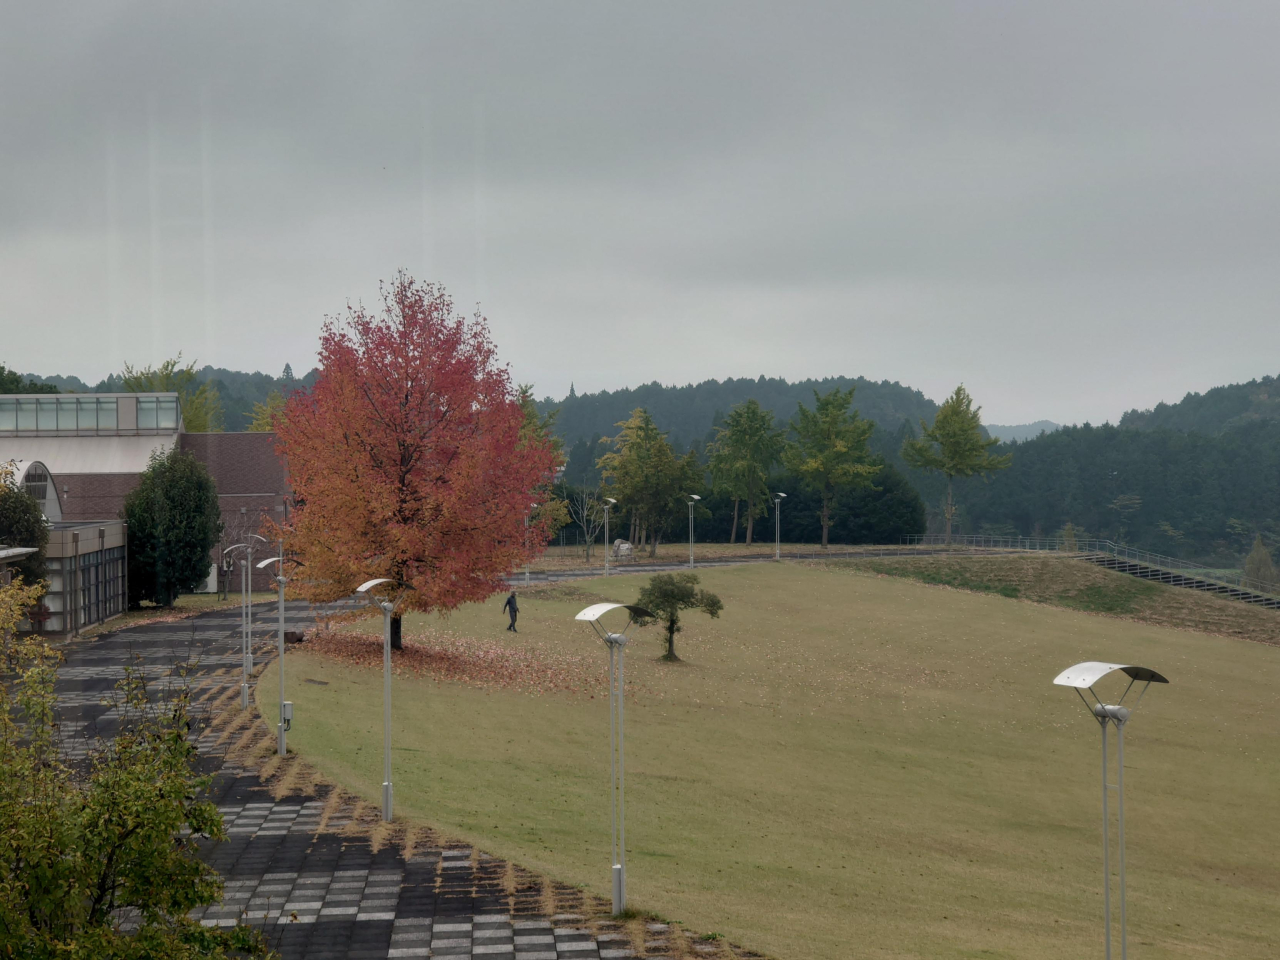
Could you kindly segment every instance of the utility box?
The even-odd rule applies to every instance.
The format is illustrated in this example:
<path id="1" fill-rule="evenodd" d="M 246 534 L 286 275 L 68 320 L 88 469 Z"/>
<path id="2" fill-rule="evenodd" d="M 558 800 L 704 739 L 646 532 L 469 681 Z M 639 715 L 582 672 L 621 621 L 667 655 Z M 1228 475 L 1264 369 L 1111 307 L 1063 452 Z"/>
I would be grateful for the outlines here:
<path id="1" fill-rule="evenodd" d="M 282 705 L 282 718 L 286 730 L 291 729 L 291 722 L 293 718 L 293 703 L 289 701 L 284 701 Z"/>

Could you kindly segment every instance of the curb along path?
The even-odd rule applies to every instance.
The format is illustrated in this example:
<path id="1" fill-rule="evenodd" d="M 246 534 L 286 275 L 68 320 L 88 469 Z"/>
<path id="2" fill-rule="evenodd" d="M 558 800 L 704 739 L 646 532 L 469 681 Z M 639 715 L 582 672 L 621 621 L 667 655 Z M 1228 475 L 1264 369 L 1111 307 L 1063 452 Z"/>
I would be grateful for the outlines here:
<path id="1" fill-rule="evenodd" d="M 507 957 L 519 960 L 710 956 L 753 956 L 720 943 L 696 942 L 680 928 L 635 920 L 623 925 L 606 918 L 607 906 L 578 889 L 549 882 L 514 865 L 469 849 L 431 842 L 408 844 L 387 834 L 376 813 L 328 786 L 306 785 L 283 797 L 256 771 L 240 765 L 233 740 L 275 741 L 256 711 L 239 711 L 240 645 L 238 610 L 219 610 L 182 621 L 135 627 L 68 644 L 56 689 L 64 752 L 73 761 L 86 756 L 97 739 L 112 737 L 120 718 L 111 703 L 127 668 L 143 671 L 153 698 L 166 698 L 179 689 L 182 670 L 191 691 L 193 730 L 203 772 L 213 774 L 212 797 L 222 814 L 228 841 L 208 846 L 203 856 L 225 879 L 223 901 L 193 914 L 205 925 L 252 924 L 286 958 Z M 255 630 L 262 630 L 254 652 L 258 669 L 275 657 L 276 604 L 254 607 Z M 286 603 L 286 628 L 301 629 L 314 625 L 317 610 L 304 602 Z"/>

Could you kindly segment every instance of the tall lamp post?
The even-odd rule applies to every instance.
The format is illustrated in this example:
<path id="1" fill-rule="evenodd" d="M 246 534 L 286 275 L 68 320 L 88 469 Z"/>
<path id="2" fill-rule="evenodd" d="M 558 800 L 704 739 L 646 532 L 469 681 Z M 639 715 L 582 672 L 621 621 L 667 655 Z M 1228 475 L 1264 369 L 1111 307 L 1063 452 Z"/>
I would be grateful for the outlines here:
<path id="1" fill-rule="evenodd" d="M 251 533 L 242 545 L 246 550 L 248 559 L 241 559 L 242 575 L 242 670 L 241 703 L 242 709 L 249 709 L 249 679 L 253 671 L 252 636 L 252 617 L 251 600 L 254 541 L 267 542 L 264 537 Z M 243 507 L 240 512 L 246 512 Z"/>
<path id="2" fill-rule="evenodd" d="M 694 521 L 693 512 L 695 504 L 702 498 L 698 495 L 690 494 L 688 502 L 689 508 L 689 567 L 693 569 L 694 563 Z"/>
<path id="3" fill-rule="evenodd" d="M 1117 794 L 1118 821 L 1120 930 L 1121 960 L 1127 960 L 1125 874 L 1124 796 L 1124 770 L 1123 735 L 1125 726 L 1152 682 L 1168 684 L 1167 679 L 1153 670 L 1138 666 L 1091 661 L 1077 664 L 1063 671 L 1054 680 L 1055 684 L 1074 688 L 1101 728 L 1104 897 L 1104 919 L 1105 957 L 1110 960 L 1112 953 L 1110 890 L 1110 860 L 1108 792 L 1112 787 L 1108 782 L 1108 725 L 1115 724 L 1117 744 L 1117 779 L 1114 788 Z M 1129 682 L 1118 702 L 1114 705 L 1104 704 L 1092 688 L 1099 679 L 1118 670 L 1129 677 Z M 1123 707 L 1122 702 L 1136 683 L 1142 683 L 1143 687 L 1132 708 Z M 1091 706 L 1081 691 L 1087 689 L 1096 702 Z"/>
<path id="4" fill-rule="evenodd" d="M 358 586 L 356 592 L 363 595 L 383 612 L 384 618 L 384 779 L 382 786 L 382 817 L 385 822 L 391 822 L 393 814 L 393 791 L 391 769 L 391 618 L 399 598 L 395 601 L 376 598 L 370 591 L 378 585 L 397 582 L 389 578 L 374 578 Z"/>
<path id="5" fill-rule="evenodd" d="M 524 518 L 525 534 L 525 547 L 526 557 L 524 583 L 526 587 L 530 585 L 530 569 L 528 559 L 528 533 L 530 525 L 531 512 L 538 507 L 538 503 L 532 503 Z"/>
<path id="6" fill-rule="evenodd" d="M 288 581 L 284 574 L 283 566 L 284 562 L 283 542 L 280 542 L 280 556 L 265 559 L 257 565 L 257 569 L 264 569 L 273 564 L 278 564 L 276 579 L 279 591 L 278 606 L 278 653 L 279 675 L 279 706 L 277 730 L 277 752 L 279 756 L 285 756 L 287 752 L 287 744 L 286 735 L 291 726 L 292 716 L 292 703 L 285 700 L 285 681 L 284 677 L 285 655 L 285 587 Z M 296 560 L 292 560 L 296 564 L 300 563 Z"/>
<path id="7" fill-rule="evenodd" d="M 788 494 L 781 492 L 775 492 L 774 498 L 775 510 L 775 560 L 780 560 L 780 514 L 782 502 Z"/>
<path id="8" fill-rule="evenodd" d="M 606 497 L 604 501 L 605 527 L 605 539 L 604 543 L 605 553 L 605 577 L 609 576 L 609 563 L 611 546 L 609 532 L 610 508 L 617 503 L 617 499 Z"/>
<path id="9" fill-rule="evenodd" d="M 628 639 L 625 633 L 638 618 L 650 619 L 654 615 L 642 607 L 613 603 L 599 603 L 584 609 L 576 615 L 575 620 L 589 622 L 597 635 L 606 643 L 609 656 L 611 765 L 611 817 L 612 911 L 616 915 L 625 911 L 625 815 L 623 731 L 624 673 L 624 649 Z M 620 633 L 609 632 L 598 622 L 604 614 L 618 608 L 627 610 L 631 617 Z"/>

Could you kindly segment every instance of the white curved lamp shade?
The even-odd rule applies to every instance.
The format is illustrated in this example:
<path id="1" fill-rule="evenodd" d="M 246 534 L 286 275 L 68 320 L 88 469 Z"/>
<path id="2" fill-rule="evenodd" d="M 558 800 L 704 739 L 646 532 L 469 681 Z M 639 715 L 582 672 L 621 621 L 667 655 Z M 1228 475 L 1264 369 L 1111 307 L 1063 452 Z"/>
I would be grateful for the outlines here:
<path id="1" fill-rule="evenodd" d="M 1087 689 L 1104 676 L 1115 671 L 1122 671 L 1133 680 L 1140 682 L 1148 682 L 1169 683 L 1167 679 L 1155 671 L 1145 667 L 1095 661 L 1086 661 L 1068 668 L 1060 673 L 1054 680 L 1055 684 L 1083 689 Z"/>
<path id="2" fill-rule="evenodd" d="M 255 566 L 259 569 L 263 569 L 271 564 L 280 562 L 281 558 L 277 557 L 271 557 L 260 562 Z"/>
<path id="3" fill-rule="evenodd" d="M 653 618 L 653 614 L 647 610 L 639 606 L 614 603 L 600 603 L 585 608 L 575 616 L 575 620 L 593 622 L 598 621 L 602 615 L 612 610 L 620 608 L 628 610 L 635 617 Z"/>
<path id="4" fill-rule="evenodd" d="M 693 501 L 698 501 L 702 499 L 699 495 L 690 495 L 690 499 Z"/>
<path id="5" fill-rule="evenodd" d="M 376 578 L 367 581 L 356 588 L 356 593 L 366 593 L 372 588 L 380 584 L 395 582 L 390 578 Z"/>

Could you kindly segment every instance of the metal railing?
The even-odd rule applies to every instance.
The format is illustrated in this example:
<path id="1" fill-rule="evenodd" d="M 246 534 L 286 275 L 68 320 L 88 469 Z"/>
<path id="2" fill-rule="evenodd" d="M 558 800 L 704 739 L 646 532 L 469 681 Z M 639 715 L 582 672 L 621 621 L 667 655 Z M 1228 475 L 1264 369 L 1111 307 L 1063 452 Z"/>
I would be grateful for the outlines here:
<path id="1" fill-rule="evenodd" d="M 1107 540 L 1072 538 L 1000 537 L 976 535 L 952 535 L 950 547 L 965 550 L 1033 552 L 1051 551 L 1075 555 L 1110 555 L 1120 560 L 1129 561 L 1222 585 L 1268 596 L 1280 596 L 1276 584 L 1213 568 L 1201 563 L 1163 555 Z M 926 534 L 905 536 L 903 544 L 914 546 L 946 546 L 945 535 Z"/>

